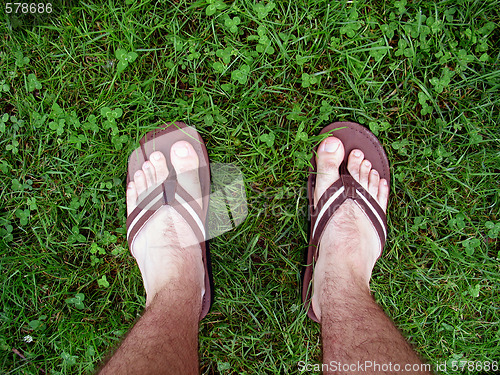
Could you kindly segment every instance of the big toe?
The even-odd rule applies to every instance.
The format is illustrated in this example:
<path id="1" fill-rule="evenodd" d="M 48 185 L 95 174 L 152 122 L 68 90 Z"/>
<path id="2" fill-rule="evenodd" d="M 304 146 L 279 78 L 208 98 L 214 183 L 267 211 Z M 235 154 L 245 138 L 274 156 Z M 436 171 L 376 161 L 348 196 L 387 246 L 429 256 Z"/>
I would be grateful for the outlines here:
<path id="1" fill-rule="evenodd" d="M 172 164 L 176 172 L 179 185 L 189 193 L 202 208 L 201 184 L 200 183 L 198 170 L 199 164 L 199 159 L 197 154 L 192 145 L 186 141 L 179 141 L 172 146 L 171 153 L 171 158 Z"/>
<path id="2" fill-rule="evenodd" d="M 344 147 L 341 141 L 335 137 L 327 137 L 319 146 L 317 152 L 316 161 L 317 167 L 316 186 L 314 194 L 314 203 L 315 207 L 323 194 L 340 176 L 339 169 L 344 157 Z"/>

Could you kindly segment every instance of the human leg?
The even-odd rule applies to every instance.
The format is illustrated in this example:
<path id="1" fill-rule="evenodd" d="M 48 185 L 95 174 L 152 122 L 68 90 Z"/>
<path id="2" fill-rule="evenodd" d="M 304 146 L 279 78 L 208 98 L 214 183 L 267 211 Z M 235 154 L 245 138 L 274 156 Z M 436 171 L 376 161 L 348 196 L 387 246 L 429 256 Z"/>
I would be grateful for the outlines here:
<path id="1" fill-rule="evenodd" d="M 147 296 L 145 312 L 127 336 L 113 356 L 102 369 L 101 374 L 183 374 L 198 373 L 198 325 L 202 303 L 202 297 L 205 290 L 204 269 L 201 249 L 191 227 L 171 206 L 162 206 L 136 235 L 131 250 L 139 266 L 142 275 Z M 135 174 L 127 189 L 127 207 L 129 216 L 142 198 L 167 178 L 169 173 L 165 157 L 161 152 L 154 152 Z M 200 186 L 197 170 L 199 161 L 195 151 L 189 143 L 183 141 L 173 144 L 170 159 L 175 170 L 179 185 L 183 188 L 202 206 Z"/>
<path id="2" fill-rule="evenodd" d="M 312 305 L 315 313 L 321 322 L 323 349 L 323 361 L 325 365 L 333 364 L 338 366 L 325 366 L 331 370 L 324 373 L 343 373 L 342 369 L 338 365 L 368 364 L 391 365 L 394 367 L 363 367 L 363 373 L 383 373 L 385 368 L 389 374 L 399 365 L 402 370 L 408 365 L 421 364 L 420 359 L 392 322 L 375 302 L 370 294 L 369 283 L 373 267 L 382 250 L 377 233 L 367 217 L 357 204 L 351 200 L 347 200 L 337 210 L 325 229 L 319 248 L 319 254 L 314 270 Z M 330 185 L 340 178 L 339 169 L 345 151 L 342 142 L 334 137 L 329 137 L 319 146 L 316 160 L 318 171 L 316 187 L 314 198 L 316 204 L 323 193 Z M 385 212 L 389 191 L 388 184 L 371 165 L 370 161 L 365 159 L 362 150 L 353 150 L 349 155 L 347 168 L 352 177 L 364 187 Z M 424 371 L 415 371 L 419 373 L 427 373 Z"/>

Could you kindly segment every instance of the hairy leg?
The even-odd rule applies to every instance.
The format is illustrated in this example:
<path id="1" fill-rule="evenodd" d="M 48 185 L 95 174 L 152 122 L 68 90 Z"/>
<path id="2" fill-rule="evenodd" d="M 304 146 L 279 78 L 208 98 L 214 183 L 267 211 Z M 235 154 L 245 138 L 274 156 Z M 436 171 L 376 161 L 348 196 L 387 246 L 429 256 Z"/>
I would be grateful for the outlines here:
<path id="1" fill-rule="evenodd" d="M 319 256 L 314 273 L 312 302 L 315 313 L 321 320 L 324 374 L 345 373 L 396 373 L 398 367 L 403 370 L 412 370 L 423 363 L 385 313 L 375 302 L 370 293 L 369 284 L 373 267 L 382 250 L 376 232 L 363 212 L 353 201 L 346 201 L 338 210 L 326 229 L 320 244 Z M 315 195 L 315 202 L 319 200 L 326 188 L 339 178 L 339 167 L 344 155 L 343 145 L 336 137 L 328 137 L 319 148 L 317 160 L 318 165 L 317 188 Z M 379 203 L 382 208 L 386 210 L 388 195 L 388 185 L 371 166 L 360 150 L 353 150 L 349 156 L 348 167 L 350 173 Z M 407 373 L 428 373 L 423 365 L 416 371 Z"/>
<path id="2" fill-rule="evenodd" d="M 403 369 L 407 373 L 429 373 L 417 355 L 381 308 L 376 304 L 367 288 L 362 288 L 347 280 L 338 279 L 327 282 L 323 298 L 328 301 L 323 305 L 322 320 L 323 363 L 328 364 L 329 369 L 323 373 L 344 373 L 346 369 L 359 371 L 361 365 L 362 373 L 396 373 Z M 348 365 L 352 367 L 347 368 L 342 366 Z"/>
<path id="3" fill-rule="evenodd" d="M 145 312 L 129 333 L 112 357 L 104 366 L 99 374 L 198 374 L 198 331 L 204 288 L 204 268 L 200 246 L 190 226 L 172 207 L 165 206 L 158 210 L 137 235 L 130 250 L 139 265 L 147 295 Z M 164 155 L 157 150 L 134 176 L 127 189 L 127 203 L 128 215 L 132 212 L 141 198 L 146 195 L 167 177 L 169 173 Z M 173 144 L 170 156 L 179 184 L 202 205 L 201 190 L 198 174 L 198 157 L 192 146 L 184 140 Z"/>
<path id="4" fill-rule="evenodd" d="M 185 277 L 176 281 L 172 281 L 169 286 L 159 291 L 149 304 L 141 318 L 134 326 L 113 356 L 106 364 L 100 373 L 101 375 L 114 374 L 187 374 L 198 374 L 198 326 L 201 309 L 201 302 L 200 298 L 202 287 L 198 282 L 198 275 L 192 275 L 192 269 L 186 269 L 184 273 Z"/>

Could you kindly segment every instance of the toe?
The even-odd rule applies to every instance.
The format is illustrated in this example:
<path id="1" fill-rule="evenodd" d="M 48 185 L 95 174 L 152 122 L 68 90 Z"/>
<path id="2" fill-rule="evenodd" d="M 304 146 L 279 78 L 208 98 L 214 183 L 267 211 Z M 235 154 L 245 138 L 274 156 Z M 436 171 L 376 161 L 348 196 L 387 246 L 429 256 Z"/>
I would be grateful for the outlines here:
<path id="1" fill-rule="evenodd" d="M 165 157 L 163 153 L 159 151 L 154 151 L 150 156 L 150 161 L 154 168 L 156 177 L 156 183 L 159 184 L 163 182 L 168 176 L 168 170 L 166 161 Z"/>
<path id="2" fill-rule="evenodd" d="M 361 164 L 364 158 L 364 156 L 363 152 L 357 149 L 353 149 L 349 155 L 348 160 L 348 164 L 347 168 L 349 172 L 354 179 L 359 182 L 359 173 Z"/>
<path id="3" fill-rule="evenodd" d="M 377 199 L 379 185 L 380 181 L 380 177 L 378 172 L 374 169 L 372 169 L 369 174 L 368 179 L 368 190 L 370 194 L 373 198 Z"/>
<path id="4" fill-rule="evenodd" d="M 198 170 L 199 162 L 198 156 L 190 143 L 185 141 L 179 141 L 172 146 L 171 153 L 171 160 L 177 175 L 177 179 L 180 186 L 184 188 L 198 203 L 201 208 L 202 204 L 201 189 Z"/>
<path id="5" fill-rule="evenodd" d="M 137 170 L 134 175 L 134 179 L 137 195 L 139 195 L 143 193 L 143 192 L 147 190 L 147 186 L 146 177 L 143 171 L 144 170 Z"/>
<path id="6" fill-rule="evenodd" d="M 135 209 L 137 202 L 138 195 L 134 181 L 132 181 L 128 184 L 126 194 L 127 212 L 127 216 Z"/>
<path id="7" fill-rule="evenodd" d="M 156 176 L 155 169 L 151 162 L 147 161 L 143 163 L 142 169 L 146 179 L 147 186 L 150 187 L 154 186 L 156 183 Z"/>
<path id="8" fill-rule="evenodd" d="M 316 159 L 317 166 L 316 187 L 314 194 L 314 204 L 316 205 L 318 201 L 323 194 L 335 181 L 339 179 L 339 168 L 344 156 L 344 148 L 342 143 L 337 137 L 327 137 L 318 147 Z"/>
<path id="9" fill-rule="evenodd" d="M 364 189 L 368 190 L 368 179 L 371 169 L 371 163 L 367 160 L 363 160 L 363 161 L 360 166 L 359 173 L 359 182 L 363 187 Z"/>
<path id="10" fill-rule="evenodd" d="M 383 210 L 385 213 L 386 211 L 388 201 L 389 189 L 388 183 L 386 179 L 381 179 L 379 184 L 377 198 L 379 204 Z"/>

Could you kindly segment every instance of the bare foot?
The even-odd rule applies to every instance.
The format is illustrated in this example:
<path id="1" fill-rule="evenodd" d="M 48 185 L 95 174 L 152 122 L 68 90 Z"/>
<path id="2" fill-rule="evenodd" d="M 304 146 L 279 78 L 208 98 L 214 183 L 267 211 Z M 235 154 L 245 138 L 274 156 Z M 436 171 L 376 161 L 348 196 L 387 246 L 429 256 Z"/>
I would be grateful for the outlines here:
<path id="1" fill-rule="evenodd" d="M 185 282 L 187 278 L 198 285 L 200 289 L 200 304 L 204 291 L 204 269 L 201 250 L 194 233 L 186 221 L 171 206 L 162 206 L 139 232 L 132 243 L 131 251 L 139 266 L 142 276 L 147 295 L 146 306 L 150 304 L 158 292 L 169 285 L 173 281 Z M 143 164 L 142 169 L 136 172 L 127 188 L 127 211 L 129 215 L 143 198 L 166 179 L 169 173 L 164 154 L 158 151 L 151 153 L 150 159 Z M 201 190 L 198 172 L 199 159 L 191 144 L 185 141 L 178 141 L 171 147 L 170 157 L 177 175 L 177 181 L 190 195 L 194 197 L 200 206 L 202 205 Z"/>
<path id="2" fill-rule="evenodd" d="M 321 309 L 323 302 L 322 296 L 325 285 L 332 283 L 336 284 L 347 283 L 355 284 L 362 288 L 369 288 L 369 283 L 373 267 L 381 253 L 380 242 L 376 231 L 362 209 L 353 200 L 347 200 L 339 208 L 325 229 L 320 242 L 318 258 L 314 270 L 312 305 L 316 315 L 321 321 Z M 331 184 L 340 178 L 339 168 L 344 156 L 345 151 L 342 143 L 337 137 L 328 137 L 319 145 L 316 159 L 318 172 L 316 179 L 316 189 L 314 193 L 314 202 L 315 206 L 322 195 Z M 389 188 L 386 179 L 380 179 L 379 173 L 371 167 L 370 161 L 364 159 L 362 151 L 355 149 L 349 155 L 347 168 L 354 179 L 360 183 L 377 201 L 385 213 L 388 199 Z"/>

